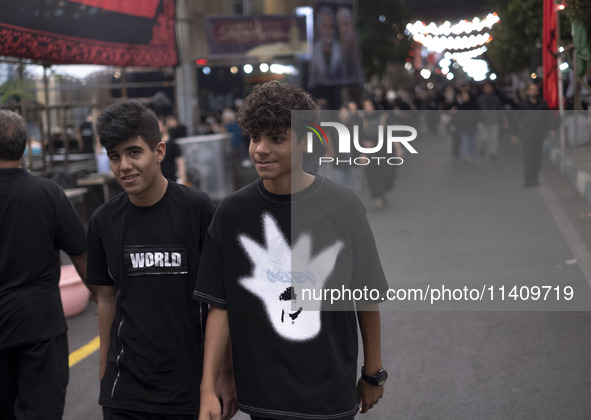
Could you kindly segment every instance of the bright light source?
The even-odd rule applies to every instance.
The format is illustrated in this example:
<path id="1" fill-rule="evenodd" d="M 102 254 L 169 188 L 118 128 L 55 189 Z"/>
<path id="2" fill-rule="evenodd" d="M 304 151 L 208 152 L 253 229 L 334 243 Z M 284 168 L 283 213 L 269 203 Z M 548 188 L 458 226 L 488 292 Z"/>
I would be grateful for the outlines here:
<path id="1" fill-rule="evenodd" d="M 384 22 L 386 21 L 386 17 L 384 15 L 380 15 L 379 17 L 379 21 L 383 23 Z"/>
<path id="2" fill-rule="evenodd" d="M 444 58 L 439 61 L 439 66 L 443 68 L 451 66 L 451 60 L 447 59 L 449 58 Z"/>
<path id="3" fill-rule="evenodd" d="M 237 74 L 238 72 L 238 67 L 234 66 L 233 65 L 230 69 L 230 72 L 233 74 Z"/>
<path id="4" fill-rule="evenodd" d="M 406 62 L 404 66 L 407 71 L 410 71 L 412 68 L 413 67 L 411 63 L 410 62 Z"/>
<path id="5" fill-rule="evenodd" d="M 559 69 L 563 71 L 567 70 L 569 67 L 569 66 L 568 62 L 564 62 L 560 64 Z"/>
<path id="6" fill-rule="evenodd" d="M 270 70 L 272 73 L 279 74 L 298 74 L 298 72 L 293 65 L 273 64 L 270 66 Z"/>
<path id="7" fill-rule="evenodd" d="M 532 73 L 531 76 L 532 79 L 537 79 L 537 77 L 538 77 L 536 73 Z"/>
<path id="8" fill-rule="evenodd" d="M 564 52 L 565 50 L 563 46 L 560 46 L 559 48 L 559 52 Z"/>
<path id="9" fill-rule="evenodd" d="M 497 79 L 497 75 L 495 73 L 491 73 L 489 76 L 489 78 L 492 82 L 493 81 Z"/>
<path id="10" fill-rule="evenodd" d="M 431 76 L 431 71 L 428 69 L 423 69 L 420 71 L 420 75 L 425 79 L 429 79 Z"/>
<path id="11" fill-rule="evenodd" d="M 246 74 L 248 74 L 252 73 L 253 69 L 253 66 L 249 64 L 245 64 L 247 65 L 244 65 L 243 70 Z"/>
<path id="12" fill-rule="evenodd" d="M 489 71 L 488 64 L 485 60 L 473 59 L 469 59 L 460 62 L 463 70 L 467 75 L 477 82 L 485 80 L 488 72 Z"/>
<path id="13" fill-rule="evenodd" d="M 268 71 L 269 71 L 269 65 L 266 63 L 261 63 L 259 67 L 260 71 L 264 73 Z"/>
<path id="14" fill-rule="evenodd" d="M 207 67 L 207 66 L 202 69 L 202 70 L 205 75 L 209 75 L 211 72 L 211 71 L 210 67 Z"/>
<path id="15" fill-rule="evenodd" d="M 450 72 L 450 73 L 447 74 L 446 78 L 451 81 L 452 80 L 454 79 L 454 74 Z"/>

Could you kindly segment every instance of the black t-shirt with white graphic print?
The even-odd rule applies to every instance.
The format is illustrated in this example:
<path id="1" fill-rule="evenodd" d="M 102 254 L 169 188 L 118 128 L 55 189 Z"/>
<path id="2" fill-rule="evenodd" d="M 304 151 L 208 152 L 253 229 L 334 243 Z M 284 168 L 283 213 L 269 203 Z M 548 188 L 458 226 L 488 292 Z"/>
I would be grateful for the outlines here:
<path id="1" fill-rule="evenodd" d="M 328 311 L 327 302 L 304 302 L 306 290 L 309 301 L 311 291 L 374 288 L 382 294 L 388 288 L 363 205 L 352 191 L 317 175 L 312 185 L 297 194 L 282 196 L 268 192 L 260 180 L 229 196 L 219 205 L 205 240 L 194 297 L 208 303 L 228 310 L 238 399 L 241 410 L 251 415 L 280 419 L 350 419 L 358 409 L 356 394 L 357 364 L 357 322 L 353 301 L 339 302 L 341 311 Z"/>
<path id="2" fill-rule="evenodd" d="M 207 309 L 193 300 L 192 295 L 203 240 L 214 211 L 213 204 L 205 194 L 169 181 L 166 193 L 158 203 L 149 207 L 139 207 L 132 204 L 126 193 L 121 193 L 99 208 L 91 218 L 88 235 L 88 283 L 99 285 L 112 285 L 117 289 L 116 314 L 111 331 L 106 373 L 101 383 L 100 404 L 109 407 L 165 414 L 197 414 L 199 407 L 199 388 L 202 368 L 203 340 L 202 317 Z"/>

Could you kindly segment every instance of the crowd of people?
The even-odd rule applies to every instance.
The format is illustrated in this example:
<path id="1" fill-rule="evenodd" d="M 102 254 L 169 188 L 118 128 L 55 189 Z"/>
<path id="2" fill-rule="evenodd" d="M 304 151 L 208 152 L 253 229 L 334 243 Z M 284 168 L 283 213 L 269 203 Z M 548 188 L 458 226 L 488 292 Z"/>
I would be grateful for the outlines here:
<path id="1" fill-rule="evenodd" d="M 366 147 L 375 145 L 379 137 L 378 126 L 390 124 L 408 124 L 421 127 L 421 132 L 450 140 L 451 156 L 469 164 L 479 161 L 494 161 L 498 156 L 501 141 L 519 143 L 524 165 L 524 187 L 528 188 L 537 185 L 541 166 L 543 141 L 546 137 L 554 135 L 552 117 L 524 113 L 518 111 L 544 111 L 549 109 L 541 94 L 540 86 L 532 81 L 519 90 L 516 97 L 506 95 L 505 90 L 489 81 L 480 84 L 463 82 L 453 83 L 431 89 L 418 87 L 414 90 L 404 89 L 396 91 L 373 87 L 359 105 L 356 101 L 348 101 L 340 107 L 339 118 L 345 125 L 361 127 L 360 134 Z M 370 197 L 375 200 L 375 208 L 387 206 L 386 193 L 392 189 L 397 171 L 396 167 L 378 166 L 367 166 L 364 171 L 352 170 L 349 165 L 332 166 L 323 174 L 359 192 L 362 185 L 368 189 Z M 395 156 L 403 157 L 404 149 L 397 147 L 394 151 Z M 326 153 L 330 156 L 338 155 L 333 148 L 328 147 Z"/>

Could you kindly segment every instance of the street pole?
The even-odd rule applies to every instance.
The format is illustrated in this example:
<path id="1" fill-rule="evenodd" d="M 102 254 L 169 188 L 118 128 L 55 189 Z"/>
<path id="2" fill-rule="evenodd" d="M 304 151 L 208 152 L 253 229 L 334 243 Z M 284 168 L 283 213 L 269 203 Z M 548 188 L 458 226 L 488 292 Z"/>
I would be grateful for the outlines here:
<path id="1" fill-rule="evenodd" d="M 186 0 L 177 0 L 176 26 L 177 48 L 179 55 L 178 59 L 179 63 L 175 71 L 175 91 L 177 115 L 179 122 L 184 124 L 187 128 L 187 133 L 189 136 L 195 134 L 195 128 L 197 101 L 197 78 L 195 70 L 194 58 L 192 54 L 190 30 L 190 20 L 188 6 Z"/>
<path id="2" fill-rule="evenodd" d="M 565 113 L 563 99 L 563 82 L 560 68 L 562 63 L 560 49 L 561 44 L 560 23 L 560 8 L 556 12 L 557 27 L 556 25 L 556 50 L 557 60 L 556 60 L 558 79 L 558 100 L 559 108 L 560 132 L 561 162 L 561 173 L 564 174 L 566 170 L 566 158 L 565 154 L 566 150 L 566 128 L 564 122 Z M 555 7 L 558 7 L 559 0 L 555 1 Z"/>
<path id="3" fill-rule="evenodd" d="M 49 95 L 49 90 L 47 72 L 49 65 L 45 64 L 43 66 L 43 79 L 44 87 L 45 107 L 47 138 L 50 155 L 50 168 L 53 168 L 54 160 L 54 149 L 53 140 L 51 136 L 50 112 L 49 103 L 50 100 Z M 45 145 L 42 145 L 43 171 L 46 172 L 46 154 Z"/>

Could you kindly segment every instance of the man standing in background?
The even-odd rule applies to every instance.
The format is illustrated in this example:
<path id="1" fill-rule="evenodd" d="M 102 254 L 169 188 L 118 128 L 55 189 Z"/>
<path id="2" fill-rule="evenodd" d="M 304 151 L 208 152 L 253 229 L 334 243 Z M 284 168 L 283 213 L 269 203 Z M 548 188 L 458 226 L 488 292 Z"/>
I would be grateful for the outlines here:
<path id="1" fill-rule="evenodd" d="M 0 419 L 62 419 L 69 376 L 67 329 L 59 291 L 60 269 L 60 248 L 68 254 L 82 279 L 86 277 L 86 242 L 84 228 L 77 214 L 62 189 L 52 181 L 31 174 L 20 166 L 26 144 L 27 134 L 25 123 L 22 117 L 11 111 L 0 110 Z"/>

